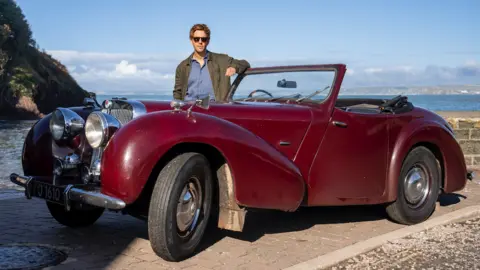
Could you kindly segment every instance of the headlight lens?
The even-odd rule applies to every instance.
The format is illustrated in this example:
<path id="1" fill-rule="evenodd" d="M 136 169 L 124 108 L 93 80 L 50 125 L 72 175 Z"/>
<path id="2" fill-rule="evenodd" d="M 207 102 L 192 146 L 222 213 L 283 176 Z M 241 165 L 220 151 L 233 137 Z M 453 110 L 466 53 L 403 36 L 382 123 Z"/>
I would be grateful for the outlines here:
<path id="1" fill-rule="evenodd" d="M 60 110 L 55 110 L 52 114 L 50 121 L 50 129 L 52 136 L 55 140 L 59 140 L 63 137 L 64 133 L 65 125 L 65 120 L 63 115 Z"/>
<path id="2" fill-rule="evenodd" d="M 108 141 L 113 135 L 114 133 L 121 125 L 119 121 L 110 115 L 98 111 L 96 112 L 92 112 L 88 117 L 85 126 L 85 136 L 91 147 L 96 148 L 106 145 Z"/>
<path id="3" fill-rule="evenodd" d="M 92 113 L 87 119 L 85 127 L 85 131 L 86 137 L 90 145 L 94 148 L 96 148 L 100 146 L 104 137 L 104 130 L 105 128 L 100 117 L 97 113 Z"/>
<path id="4" fill-rule="evenodd" d="M 52 114 L 49 125 L 51 134 L 53 139 L 58 141 L 59 140 L 66 139 L 74 137 L 80 133 L 83 129 L 85 122 L 83 118 L 73 111 L 69 109 L 63 108 L 57 108 Z"/>

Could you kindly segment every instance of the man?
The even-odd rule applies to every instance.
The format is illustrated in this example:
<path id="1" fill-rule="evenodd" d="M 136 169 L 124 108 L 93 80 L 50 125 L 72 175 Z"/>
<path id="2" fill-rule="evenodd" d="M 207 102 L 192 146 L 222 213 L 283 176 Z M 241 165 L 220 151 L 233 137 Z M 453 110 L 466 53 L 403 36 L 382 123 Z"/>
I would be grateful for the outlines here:
<path id="1" fill-rule="evenodd" d="M 225 54 L 214 53 L 207 50 L 210 39 L 210 30 L 206 24 L 195 24 L 191 29 L 189 35 L 194 51 L 191 55 L 180 63 L 176 68 L 175 83 L 173 93 L 173 98 L 180 100 L 194 100 L 199 96 L 209 94 L 212 100 L 222 101 L 226 99 L 231 84 L 230 80 L 230 76 L 242 73 L 251 66 L 247 61 L 235 59 Z"/>

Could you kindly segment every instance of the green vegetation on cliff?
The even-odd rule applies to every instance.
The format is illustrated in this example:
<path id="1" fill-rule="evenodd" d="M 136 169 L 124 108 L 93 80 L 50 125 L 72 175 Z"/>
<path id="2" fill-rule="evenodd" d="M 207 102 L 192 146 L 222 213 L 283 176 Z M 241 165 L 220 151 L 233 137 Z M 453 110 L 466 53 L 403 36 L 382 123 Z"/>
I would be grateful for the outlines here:
<path id="1" fill-rule="evenodd" d="M 29 25 L 19 6 L 12 0 L 0 0 L 0 118 L 37 118 L 49 113 L 59 106 L 67 107 L 81 105 L 84 97 L 88 97 L 88 92 L 82 89 L 70 75 L 64 66 L 45 52 L 40 50 L 34 39 Z"/>

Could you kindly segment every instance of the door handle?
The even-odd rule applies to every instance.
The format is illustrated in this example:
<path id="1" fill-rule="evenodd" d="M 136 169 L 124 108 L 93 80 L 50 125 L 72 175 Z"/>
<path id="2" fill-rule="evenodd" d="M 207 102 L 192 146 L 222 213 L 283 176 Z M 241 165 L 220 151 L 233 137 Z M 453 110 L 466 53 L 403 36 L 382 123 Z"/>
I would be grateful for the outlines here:
<path id="1" fill-rule="evenodd" d="M 345 128 L 349 125 L 345 124 L 347 123 L 336 121 L 331 122 L 336 126 L 340 127 Z"/>
<path id="2" fill-rule="evenodd" d="M 287 146 L 291 144 L 290 143 L 289 141 L 281 141 L 280 140 L 279 145 L 283 146 Z"/>

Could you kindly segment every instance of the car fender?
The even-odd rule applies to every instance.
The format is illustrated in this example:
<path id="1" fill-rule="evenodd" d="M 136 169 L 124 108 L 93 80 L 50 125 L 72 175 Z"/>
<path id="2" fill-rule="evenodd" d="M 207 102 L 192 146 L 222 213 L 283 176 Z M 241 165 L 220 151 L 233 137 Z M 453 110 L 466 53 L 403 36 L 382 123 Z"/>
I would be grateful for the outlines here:
<path id="1" fill-rule="evenodd" d="M 22 163 L 23 171 L 25 175 L 46 176 L 51 176 L 53 173 L 52 145 L 51 136 L 49 128 L 50 114 L 48 114 L 34 123 L 28 132 L 24 140 L 21 159 Z"/>
<path id="2" fill-rule="evenodd" d="M 182 143 L 200 143 L 207 144 L 215 148 L 224 156 L 232 173 L 235 198 L 239 205 L 258 208 L 277 209 L 288 211 L 297 209 L 303 199 L 305 190 L 304 181 L 299 169 L 288 159 L 269 144 L 254 134 L 240 126 L 226 120 L 210 115 L 194 112 L 189 116 L 183 111 L 162 111 L 144 115 L 133 120 L 118 130 L 109 142 L 104 151 L 101 164 L 102 193 L 120 198 L 128 204 L 133 203 L 139 196 L 146 184 L 154 167 L 163 155 L 175 146 Z"/>
<path id="3" fill-rule="evenodd" d="M 418 144 L 434 144 L 439 150 L 441 155 L 440 160 L 444 168 L 444 180 L 443 188 L 445 192 L 451 192 L 463 189 L 466 184 L 466 165 L 463 153 L 458 143 L 450 130 L 439 122 L 432 120 L 426 120 L 422 118 L 414 120 L 404 127 L 398 136 L 391 155 L 387 178 L 387 195 L 388 201 L 392 201 L 396 200 L 398 188 L 398 181 L 403 162 L 411 149 Z"/>
<path id="4" fill-rule="evenodd" d="M 76 151 L 82 151 L 67 143 L 57 142 L 53 141 L 51 136 L 49 124 L 51 117 L 51 112 L 37 121 L 32 125 L 25 138 L 21 158 L 23 170 L 25 175 L 42 176 L 53 176 L 53 157 L 63 157 Z M 89 113 L 95 109 L 88 107 L 68 107 L 84 119 L 86 119 Z"/>

